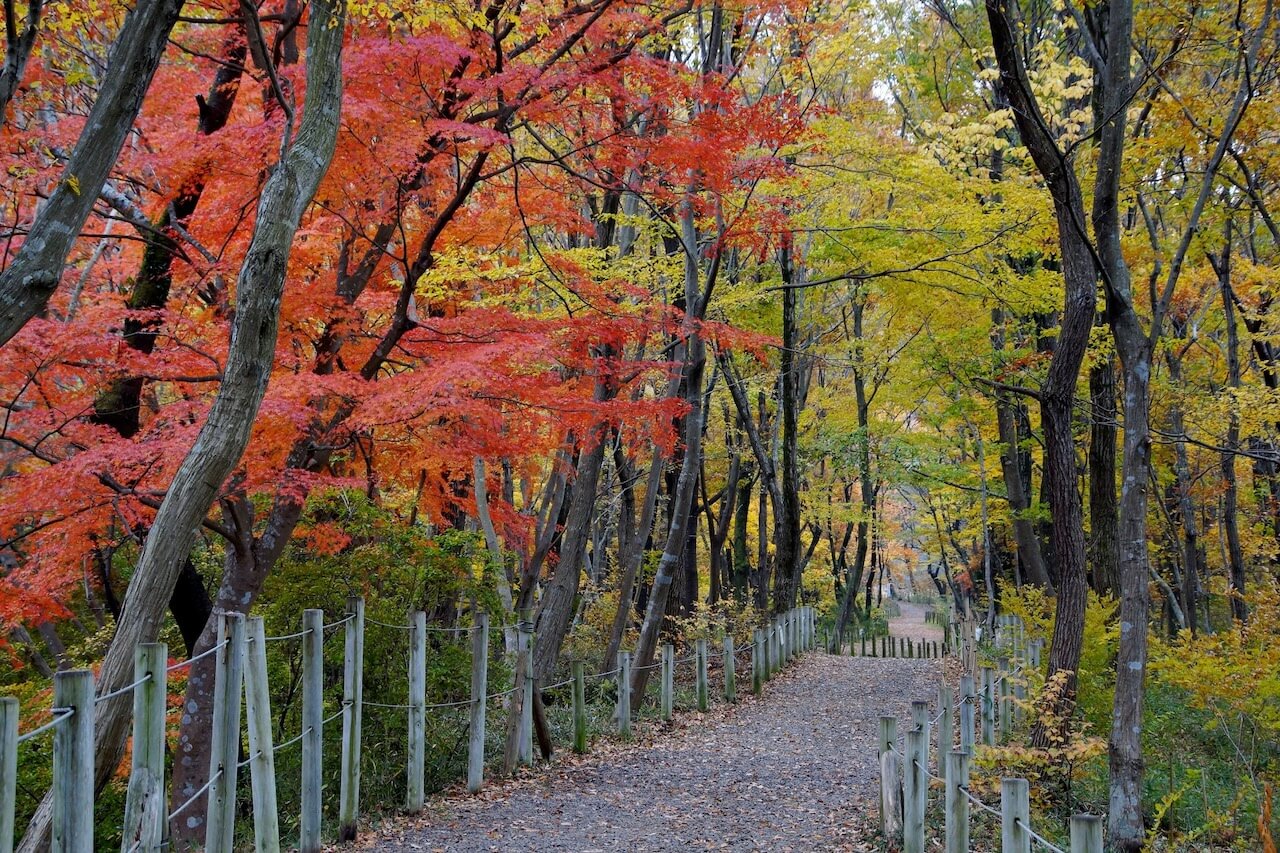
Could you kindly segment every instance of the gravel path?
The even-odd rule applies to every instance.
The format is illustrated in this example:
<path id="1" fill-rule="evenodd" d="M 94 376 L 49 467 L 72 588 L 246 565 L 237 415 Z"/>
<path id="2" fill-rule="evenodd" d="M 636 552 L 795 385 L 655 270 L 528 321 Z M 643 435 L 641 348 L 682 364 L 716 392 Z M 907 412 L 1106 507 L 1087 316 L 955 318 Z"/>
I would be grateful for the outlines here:
<path id="1" fill-rule="evenodd" d="M 368 840 L 365 848 L 383 851 L 629 851 L 710 850 L 825 851 L 864 849 L 855 836 L 863 799 L 874 795 L 877 776 L 874 753 L 880 714 L 907 715 L 911 699 L 934 697 L 941 670 L 939 661 L 836 657 L 814 652 L 767 685 L 764 696 L 703 716 L 687 711 L 670 730 L 656 732 L 652 742 L 598 747 L 596 755 L 560 760 L 553 767 L 492 787 L 479 797 L 455 796 L 436 801 L 433 813 Z M 900 633 L 928 637 L 916 608 L 904 604 Z"/>

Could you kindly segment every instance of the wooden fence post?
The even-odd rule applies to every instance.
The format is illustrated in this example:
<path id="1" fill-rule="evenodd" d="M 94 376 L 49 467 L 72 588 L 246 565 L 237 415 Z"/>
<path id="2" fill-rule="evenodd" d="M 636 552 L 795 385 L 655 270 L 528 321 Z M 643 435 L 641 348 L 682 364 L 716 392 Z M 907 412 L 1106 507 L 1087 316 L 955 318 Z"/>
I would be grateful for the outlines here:
<path id="1" fill-rule="evenodd" d="M 961 675 L 960 680 L 960 693 L 961 699 L 959 721 L 959 742 L 960 750 L 971 755 L 973 751 L 975 736 L 975 707 L 977 699 L 974 687 L 974 679 L 972 675 Z"/>
<path id="2" fill-rule="evenodd" d="M 300 853 L 318 853 L 321 847 L 323 712 L 323 638 L 324 611 L 319 609 L 308 609 L 303 612 L 302 663 L 302 736 L 300 840 Z"/>
<path id="3" fill-rule="evenodd" d="M 347 599 L 347 612 L 350 619 L 345 628 L 344 678 L 338 840 L 342 842 L 355 841 L 358 832 L 363 694 L 364 624 L 364 599 L 357 597 Z"/>
<path id="4" fill-rule="evenodd" d="M 891 844 L 903 836 L 902 786 L 899 782 L 900 762 L 897 752 L 892 751 L 883 752 L 880 759 L 880 795 L 882 831 L 885 837 Z"/>
<path id="5" fill-rule="evenodd" d="M 999 660 L 999 669 L 998 688 L 996 692 L 998 704 L 998 721 L 999 735 L 1001 742 L 1007 741 L 1011 735 L 1012 725 L 1012 709 L 1010 675 L 1011 670 L 1009 658 L 1002 656 Z"/>
<path id="6" fill-rule="evenodd" d="M 416 611 L 410 614 L 409 625 L 408 700 L 407 719 L 407 783 L 406 806 L 408 813 L 420 812 L 425 803 L 425 755 L 427 636 L 425 611 Z M 471 776 L 469 770 L 468 781 L 470 787 Z M 473 680 L 475 671 L 473 662 Z"/>
<path id="7" fill-rule="evenodd" d="M 674 675 L 675 661 L 674 646 L 667 642 L 662 649 L 660 696 L 660 709 L 662 720 L 668 720 L 672 719 L 674 708 Z"/>
<path id="8" fill-rule="evenodd" d="M 165 752 L 165 719 L 167 692 L 167 646 L 162 643 L 146 643 L 135 646 L 135 681 L 141 681 L 133 691 L 133 728 L 131 768 L 126 796 L 125 816 L 122 831 L 122 850 L 136 849 L 142 853 L 159 853 L 167 815 L 164 778 Z M 12 839 L 12 811 L 7 829 L 3 813 L 4 797 L 0 790 L 0 850 L 7 851 L 6 842 Z"/>
<path id="9" fill-rule="evenodd" d="M 619 656 L 619 665 L 617 677 L 617 701 L 616 705 L 617 729 L 619 736 L 625 739 L 629 739 L 631 735 L 631 713 L 630 690 L 631 654 L 627 651 L 622 651 Z"/>
<path id="10" fill-rule="evenodd" d="M 470 707 L 467 784 L 469 793 L 480 792 L 484 782 L 487 679 L 490 623 L 488 614 L 480 612 L 472 629 Z"/>
<path id="11" fill-rule="evenodd" d="M 1070 824 L 1070 853 L 1103 853 L 1103 823 L 1100 817 L 1087 814 L 1076 814 L 1071 817 Z"/>
<path id="12" fill-rule="evenodd" d="M 947 754 L 946 782 L 944 807 L 945 811 L 945 853 L 969 853 L 969 802 L 963 791 L 968 789 L 969 777 L 969 753 L 964 751 L 952 751 Z"/>
<path id="13" fill-rule="evenodd" d="M 982 667 L 982 675 L 981 704 L 980 709 L 981 713 L 982 743 L 989 746 L 994 744 L 995 740 L 994 701 L 994 676 L 992 667 Z"/>
<path id="14" fill-rule="evenodd" d="M 696 674 L 696 698 L 698 710 L 705 713 L 709 707 L 708 662 L 708 650 L 706 638 L 701 638 L 696 641 L 695 648 Z"/>
<path id="15" fill-rule="evenodd" d="M 532 744 L 533 676 L 532 663 L 534 638 L 531 612 L 527 609 L 521 613 L 518 632 L 517 666 L 522 677 L 519 694 L 518 764 L 532 765 L 533 760 Z"/>
<path id="16" fill-rule="evenodd" d="M 69 709 L 72 714 L 53 728 L 53 757 L 52 852 L 57 853 L 94 853 L 94 682 L 92 672 L 87 670 L 69 670 L 54 673 L 54 709 Z"/>
<path id="17" fill-rule="evenodd" d="M 885 777 L 886 771 L 886 755 L 895 758 L 894 773 L 891 782 L 894 789 L 899 789 L 896 758 L 897 720 L 896 716 L 880 716 L 878 749 L 879 765 L 881 769 L 881 796 L 880 829 L 890 838 L 891 817 L 888 809 L 892 802 L 886 791 L 890 783 Z M 900 817 L 897 826 L 901 832 Z"/>
<path id="18" fill-rule="evenodd" d="M 585 699 L 585 661 L 575 659 L 572 663 L 573 688 L 574 753 L 585 754 L 588 748 L 587 727 L 587 715 Z"/>
<path id="19" fill-rule="evenodd" d="M 249 743 L 255 850 L 259 853 L 280 853 L 279 819 L 275 773 L 273 740 L 266 653 L 265 627 L 261 617 L 250 617 L 247 621 L 246 657 L 244 687 L 246 722 Z M 162 711 L 159 720 L 162 729 L 164 719 Z"/>
<path id="20" fill-rule="evenodd" d="M 234 832 L 236 788 L 240 743 L 241 703 L 245 642 L 245 625 L 243 613 L 223 613 L 218 615 L 218 641 L 222 646 L 215 655 L 215 676 L 209 775 L 211 782 L 208 795 L 205 849 L 208 853 L 232 853 Z"/>
<path id="21" fill-rule="evenodd" d="M 1001 853 L 1030 853 L 1030 834 L 1026 831 L 1029 826 L 1029 794 L 1028 783 L 1025 779 L 1013 778 L 1002 778 L 1001 783 Z"/>
<path id="22" fill-rule="evenodd" d="M 905 740 L 903 846 L 904 853 L 924 853 L 925 829 L 924 825 L 928 798 L 928 777 L 927 772 L 928 750 L 928 729 L 918 727 L 906 732 Z"/>
<path id="23" fill-rule="evenodd" d="M 17 781 L 17 768 L 16 764 L 19 711 L 19 703 L 15 697 L 0 697 L 0 853 L 12 853 L 15 824 L 15 812 Z"/>
<path id="24" fill-rule="evenodd" d="M 723 639 L 723 662 L 724 684 L 724 697 L 726 702 L 736 703 L 736 665 L 734 640 L 732 634 L 727 634 Z"/>
<path id="25" fill-rule="evenodd" d="M 954 713 L 952 688 L 944 682 L 939 686 L 940 726 L 936 738 L 936 764 L 939 774 L 945 781 L 947 772 L 947 757 L 954 747 Z"/>
<path id="26" fill-rule="evenodd" d="M 752 655 L 752 692 L 757 696 L 761 694 L 764 680 L 764 668 L 765 664 L 763 650 L 763 632 L 759 629 L 755 629 L 753 634 Z"/>

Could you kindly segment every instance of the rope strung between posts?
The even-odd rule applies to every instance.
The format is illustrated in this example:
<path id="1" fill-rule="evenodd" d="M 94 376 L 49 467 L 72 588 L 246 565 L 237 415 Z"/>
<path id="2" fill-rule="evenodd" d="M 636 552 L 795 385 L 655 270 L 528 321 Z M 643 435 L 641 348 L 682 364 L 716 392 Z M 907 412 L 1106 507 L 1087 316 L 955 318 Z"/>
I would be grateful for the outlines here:
<path id="1" fill-rule="evenodd" d="M 918 760 L 913 760 L 913 765 L 917 768 L 921 769 L 929 778 L 941 782 L 945 784 L 946 780 L 941 777 L 934 774 L 928 768 L 921 765 Z"/>
<path id="2" fill-rule="evenodd" d="M 1015 825 L 1021 826 L 1023 830 L 1034 840 L 1045 848 L 1053 853 L 1066 853 L 1066 852 L 1035 832 L 1030 826 L 1025 823 L 1019 818 L 1014 818 Z"/>
<path id="3" fill-rule="evenodd" d="M 241 761 L 236 765 L 237 769 L 242 769 L 263 755 L 263 750 L 259 750 L 247 758 Z"/>
<path id="4" fill-rule="evenodd" d="M 17 745 L 23 743 L 53 728 L 75 714 L 75 708 L 58 708 L 56 707 L 50 710 L 55 716 L 48 722 L 19 736 L 16 741 Z"/>
<path id="5" fill-rule="evenodd" d="M 167 821 L 171 821 L 201 796 L 207 792 L 212 785 L 223 773 L 221 766 L 206 782 L 205 784 L 172 812 L 167 816 Z"/>
<path id="6" fill-rule="evenodd" d="M 100 696 L 95 699 L 95 705 L 104 701 L 111 699 L 129 692 L 141 685 L 152 679 L 153 675 L 151 672 L 147 672 L 142 678 L 136 680 L 130 684 Z"/>
<path id="7" fill-rule="evenodd" d="M 269 643 L 273 642 L 290 640 L 300 638 L 309 634 L 312 630 L 308 628 L 297 632 L 287 634 L 272 636 L 265 636 L 264 641 Z M 247 639 L 251 642 L 257 637 L 251 636 Z"/>
<path id="8" fill-rule="evenodd" d="M 227 646 L 228 640 L 224 640 L 198 655 L 181 662 L 170 665 L 166 668 L 166 672 L 171 672 L 188 666 L 210 655 Z"/>
<path id="9" fill-rule="evenodd" d="M 311 727 L 307 727 L 305 730 L 289 740 L 273 746 L 273 752 L 277 752 L 289 747 L 299 742 L 311 731 Z"/>
<path id="10" fill-rule="evenodd" d="M 969 790 L 967 786 L 956 786 L 960 790 L 970 802 L 982 809 L 998 818 L 1002 817 L 1001 812 L 983 802 L 972 794 Z"/>

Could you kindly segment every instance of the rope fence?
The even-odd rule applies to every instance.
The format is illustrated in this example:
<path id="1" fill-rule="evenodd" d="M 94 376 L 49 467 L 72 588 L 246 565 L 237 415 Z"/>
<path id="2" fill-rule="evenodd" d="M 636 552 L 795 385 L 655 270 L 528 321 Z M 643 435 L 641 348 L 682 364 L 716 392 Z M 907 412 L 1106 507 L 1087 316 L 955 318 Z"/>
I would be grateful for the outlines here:
<path id="1" fill-rule="evenodd" d="M 930 782 L 940 782 L 943 788 L 944 844 L 945 853 L 969 853 L 971 807 L 998 820 L 1001 853 L 1029 853 L 1033 842 L 1051 853 L 1069 853 L 1032 827 L 1028 781 L 1020 778 L 1001 778 L 999 806 L 988 804 L 972 792 L 969 784 L 970 758 L 1009 739 L 1022 718 L 1028 674 L 1039 672 L 1041 641 L 1027 641 L 1021 620 L 1005 615 L 998 618 L 993 644 L 998 667 L 978 666 L 977 631 L 972 619 L 943 622 L 949 636 L 943 645 L 955 650 L 963 665 L 958 698 L 953 698 L 953 688 L 944 681 L 939 687 L 936 704 L 921 700 L 912 701 L 910 716 L 899 745 L 899 719 L 893 716 L 880 716 L 878 751 L 880 774 L 880 826 L 891 845 L 900 844 L 903 853 L 923 853 L 929 846 L 927 817 L 930 804 Z M 1070 853 L 1102 853 L 1102 819 L 1089 815 L 1074 815 L 1069 823 Z"/>
<path id="2" fill-rule="evenodd" d="M 132 694 L 135 708 L 129 779 L 141 781 L 138 794 L 131 785 L 121 828 L 128 853 L 159 853 L 169 847 L 164 828 L 178 817 L 203 808 L 206 852 L 232 853 L 239 771 L 247 770 L 252 779 L 255 848 L 281 850 L 274 756 L 297 745 L 302 749 L 298 849 L 310 853 L 320 850 L 324 782 L 321 772 L 325 728 L 341 721 L 338 820 L 343 840 L 353 839 L 359 818 L 362 715 L 365 707 L 405 712 L 407 718 L 406 809 L 412 812 L 423 809 L 427 711 L 468 709 L 458 740 L 466 742 L 467 788 L 474 793 L 483 787 L 486 767 L 486 715 L 489 705 L 503 699 L 514 726 L 519 763 L 532 764 L 534 623 L 528 618 L 492 630 L 484 613 L 469 627 L 427 626 L 425 612 L 412 613 L 408 625 L 369 619 L 362 599 L 351 598 L 342 617 L 326 622 L 323 610 L 305 610 L 299 631 L 267 636 L 262 618 L 218 612 L 216 643 L 186 660 L 170 663 L 165 643 L 137 645 L 133 681 L 96 696 L 92 671 L 56 672 L 50 720 L 18 735 L 18 699 L 0 696 L 0 815 L 12 814 L 16 789 L 16 751 L 20 744 L 58 729 L 53 747 L 54 799 L 68 849 L 94 849 L 93 765 L 94 706 Z M 573 749 L 588 751 L 585 683 L 613 683 L 617 686 L 612 720 L 619 736 L 630 737 L 634 708 L 644 702 L 632 675 L 658 673 L 660 714 L 669 720 L 674 708 L 675 669 L 693 663 L 697 710 L 709 710 L 709 661 L 721 661 L 725 701 L 736 701 L 736 656 L 749 648 L 754 691 L 802 652 L 815 648 L 816 612 L 801 606 L 774 618 L 768 627 L 757 629 L 751 646 L 739 648 L 729 636 L 714 650 L 706 638 L 695 640 L 693 654 L 677 658 L 669 643 L 643 664 L 623 650 L 614 668 L 587 676 L 583 661 L 573 662 L 573 676 L 536 689 L 543 691 L 572 687 Z M 199 788 L 168 812 L 165 780 L 167 675 L 213 656 L 209 773 Z M 364 697 L 364 633 L 367 624 L 409 632 L 407 697 Z M 273 743 L 266 645 L 299 639 L 301 731 L 287 740 Z M 434 632 L 469 638 L 471 649 L 470 698 L 427 703 L 427 635 Z M 493 692 L 488 685 L 491 631 L 517 631 L 513 686 Z M 326 641 L 342 633 L 342 699 L 337 709 L 325 715 Z M 240 747 L 247 732 L 248 756 L 241 759 Z"/>

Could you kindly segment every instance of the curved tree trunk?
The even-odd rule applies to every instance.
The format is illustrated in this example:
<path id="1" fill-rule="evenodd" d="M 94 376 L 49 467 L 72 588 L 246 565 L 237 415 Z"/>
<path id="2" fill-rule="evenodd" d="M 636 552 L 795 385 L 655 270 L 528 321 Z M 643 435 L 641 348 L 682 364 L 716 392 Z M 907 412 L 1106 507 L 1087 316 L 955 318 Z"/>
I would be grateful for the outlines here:
<path id="1" fill-rule="evenodd" d="M 183 4 L 182 0 L 142 0 L 128 14 L 110 53 L 103 84 L 60 180 L 39 212 L 15 258 L 0 275 L 0 346 L 9 341 L 29 320 L 43 310 L 61 280 L 64 263 L 105 182 L 140 109 Z"/>
<path id="2" fill-rule="evenodd" d="M 223 380 L 204 426 L 174 477 L 160 507 L 128 589 L 117 632 L 101 667 L 98 690 L 101 695 L 126 685 L 132 677 L 134 646 L 157 637 L 166 605 L 201 524 L 229 474 L 241 457 L 270 376 L 278 330 L 278 314 L 290 248 L 301 218 L 332 158 L 337 133 L 342 91 L 341 56 L 346 6 L 331 0 L 317 0 L 312 4 L 308 40 L 307 85 L 304 112 L 298 132 L 263 188 L 252 239 L 238 277 L 235 317 Z M 97 705 L 95 731 L 95 776 L 99 789 L 114 774 L 125 744 L 132 706 L 131 696 L 124 695 Z M 21 850 L 41 850 L 47 843 L 52 800 L 47 795 L 30 825 Z"/>

